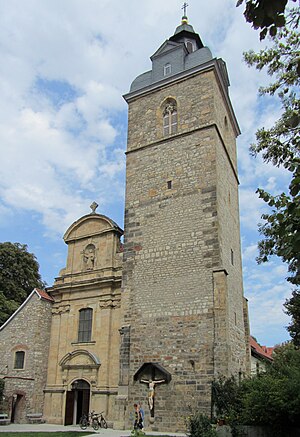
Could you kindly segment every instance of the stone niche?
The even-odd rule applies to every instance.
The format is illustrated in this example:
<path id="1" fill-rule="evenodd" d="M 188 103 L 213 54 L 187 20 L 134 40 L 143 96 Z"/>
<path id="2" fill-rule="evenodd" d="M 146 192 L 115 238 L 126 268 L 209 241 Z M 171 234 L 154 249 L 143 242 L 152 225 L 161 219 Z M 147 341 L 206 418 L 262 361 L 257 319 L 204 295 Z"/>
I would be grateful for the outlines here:
<path id="1" fill-rule="evenodd" d="M 170 383 L 171 379 L 171 374 L 158 363 L 154 363 L 148 362 L 150 363 L 144 363 L 136 373 L 135 372 L 134 379 L 135 381 L 139 381 L 141 383 L 147 384 L 148 388 L 148 404 L 150 412 L 150 423 L 153 423 L 155 414 L 155 406 L 154 402 L 155 398 L 155 390 L 157 385 Z"/>

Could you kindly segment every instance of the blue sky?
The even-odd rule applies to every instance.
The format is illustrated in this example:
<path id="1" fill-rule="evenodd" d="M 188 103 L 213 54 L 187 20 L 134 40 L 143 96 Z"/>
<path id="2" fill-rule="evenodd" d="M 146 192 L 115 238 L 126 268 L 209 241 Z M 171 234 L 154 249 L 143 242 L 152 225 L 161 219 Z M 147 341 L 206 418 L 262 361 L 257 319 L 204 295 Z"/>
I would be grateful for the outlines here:
<path id="1" fill-rule="evenodd" d="M 123 223 L 125 180 L 125 156 L 127 128 L 127 107 L 122 95 L 128 92 L 130 84 L 137 75 L 150 69 L 150 57 L 165 40 L 172 35 L 181 18 L 182 1 L 174 0 L 129 0 L 9 0 L 0 0 L 0 161 L 0 241 L 24 242 L 37 257 L 43 278 L 50 286 L 65 264 L 67 248 L 61 237 L 72 222 L 90 211 L 88 206 L 95 200 L 99 205 L 98 212 L 108 215 L 122 227 Z M 286 267 L 276 259 L 262 266 L 256 264 L 258 234 L 257 224 L 266 207 L 254 192 L 258 186 L 277 194 L 288 185 L 288 176 L 285 171 L 263 163 L 249 155 L 249 146 L 255 139 L 255 132 L 258 127 L 271 126 L 279 113 L 276 99 L 258 97 L 257 88 L 270 80 L 266 75 L 246 66 L 242 59 L 242 53 L 250 48 L 257 50 L 264 47 L 266 42 L 260 44 L 258 34 L 244 20 L 241 7 L 235 8 L 236 0 L 189 1 L 188 12 L 189 21 L 215 56 L 223 58 L 227 64 L 231 84 L 230 95 L 242 133 L 238 140 L 242 250 L 244 269 L 244 292 L 249 301 L 251 331 L 261 344 L 273 345 L 289 339 L 285 327 L 289 321 L 281 306 L 292 291 L 286 280 Z"/>

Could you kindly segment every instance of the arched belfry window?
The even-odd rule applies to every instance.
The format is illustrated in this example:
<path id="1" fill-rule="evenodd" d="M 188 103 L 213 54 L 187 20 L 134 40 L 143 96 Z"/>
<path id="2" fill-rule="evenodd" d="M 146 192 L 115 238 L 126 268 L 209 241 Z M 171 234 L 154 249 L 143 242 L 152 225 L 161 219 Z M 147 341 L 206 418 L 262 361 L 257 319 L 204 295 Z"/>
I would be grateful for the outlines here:
<path id="1" fill-rule="evenodd" d="M 164 136 L 169 136 L 167 135 L 175 134 L 177 131 L 177 105 L 175 100 L 173 99 L 168 99 L 168 100 L 165 104 L 163 111 L 163 132 Z"/>
<path id="2" fill-rule="evenodd" d="M 79 317 L 78 338 L 78 342 L 91 342 L 92 324 L 93 310 L 90 308 L 86 308 L 84 309 L 79 310 Z"/>

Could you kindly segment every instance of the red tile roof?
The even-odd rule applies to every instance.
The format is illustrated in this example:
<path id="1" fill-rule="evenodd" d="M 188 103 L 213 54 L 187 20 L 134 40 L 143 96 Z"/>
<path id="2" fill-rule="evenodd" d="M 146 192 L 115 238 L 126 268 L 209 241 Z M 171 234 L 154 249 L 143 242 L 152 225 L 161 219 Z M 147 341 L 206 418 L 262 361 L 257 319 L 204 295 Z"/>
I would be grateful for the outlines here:
<path id="1" fill-rule="evenodd" d="M 39 289 L 35 288 L 35 290 L 40 297 L 40 298 L 51 301 L 52 302 L 54 302 L 54 299 L 44 290 Z"/>
<path id="2" fill-rule="evenodd" d="M 273 347 L 260 346 L 251 335 L 250 338 L 250 342 L 251 350 L 256 353 L 262 357 L 267 359 L 273 362 L 272 353 L 274 349 Z"/>
<path id="3" fill-rule="evenodd" d="M 276 347 L 273 347 L 261 346 L 264 351 L 269 355 L 272 356 L 273 352 L 275 348 Z"/>

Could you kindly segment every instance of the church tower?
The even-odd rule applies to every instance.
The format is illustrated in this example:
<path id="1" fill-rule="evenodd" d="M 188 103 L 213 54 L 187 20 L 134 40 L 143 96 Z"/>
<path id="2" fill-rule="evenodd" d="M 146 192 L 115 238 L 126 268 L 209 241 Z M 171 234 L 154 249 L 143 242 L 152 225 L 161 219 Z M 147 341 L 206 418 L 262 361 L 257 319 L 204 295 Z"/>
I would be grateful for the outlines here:
<path id="1" fill-rule="evenodd" d="M 151 57 L 152 69 L 140 75 L 133 81 L 129 93 L 124 96 L 128 104 L 128 132 L 124 255 L 121 311 L 120 378 L 117 402 L 120 420 L 115 426 L 129 426 L 128 418 L 134 402 L 142 402 L 146 413 L 146 426 L 151 425 L 153 430 L 184 430 L 183 417 L 196 410 L 210 413 L 211 381 L 219 375 L 240 375 L 248 371 L 248 329 L 247 314 L 243 291 L 240 240 L 236 138 L 240 133 L 228 92 L 229 82 L 225 61 L 214 57 L 184 16 L 173 36 L 163 43 Z"/>

